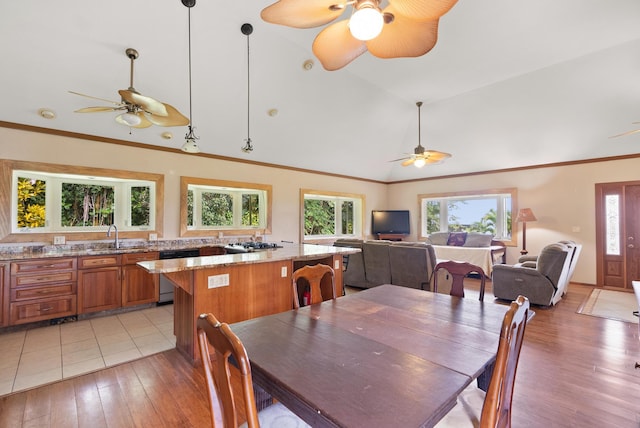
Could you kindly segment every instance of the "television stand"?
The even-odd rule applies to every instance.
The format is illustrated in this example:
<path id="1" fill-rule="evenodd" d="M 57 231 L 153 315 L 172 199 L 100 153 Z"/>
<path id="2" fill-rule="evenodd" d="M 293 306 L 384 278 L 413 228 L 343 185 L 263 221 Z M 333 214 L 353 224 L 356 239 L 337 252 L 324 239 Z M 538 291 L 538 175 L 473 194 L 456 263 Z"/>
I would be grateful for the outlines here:
<path id="1" fill-rule="evenodd" d="M 402 241 L 405 235 L 403 234 L 388 234 L 378 233 L 380 234 L 376 234 L 378 240 L 401 241 Z"/>

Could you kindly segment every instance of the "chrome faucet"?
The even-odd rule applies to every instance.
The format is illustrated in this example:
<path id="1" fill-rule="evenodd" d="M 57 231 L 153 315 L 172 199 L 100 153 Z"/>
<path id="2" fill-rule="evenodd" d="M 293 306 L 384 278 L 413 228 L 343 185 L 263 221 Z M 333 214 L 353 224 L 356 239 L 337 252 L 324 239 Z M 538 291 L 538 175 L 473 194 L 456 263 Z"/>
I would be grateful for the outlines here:
<path id="1" fill-rule="evenodd" d="M 108 229 L 107 233 L 107 237 L 110 237 L 111 235 L 111 228 L 113 227 L 115 230 L 115 248 L 118 249 L 120 248 L 120 245 L 118 237 L 118 229 L 116 225 L 115 224 L 111 224 Z"/>

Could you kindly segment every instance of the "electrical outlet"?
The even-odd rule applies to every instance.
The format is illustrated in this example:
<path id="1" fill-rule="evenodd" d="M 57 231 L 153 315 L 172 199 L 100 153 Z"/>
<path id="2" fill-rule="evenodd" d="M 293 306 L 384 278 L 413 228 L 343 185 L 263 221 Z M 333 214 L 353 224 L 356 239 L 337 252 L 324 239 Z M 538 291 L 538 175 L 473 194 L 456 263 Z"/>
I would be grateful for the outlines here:
<path id="1" fill-rule="evenodd" d="M 157 241 L 158 237 L 157 233 L 150 233 L 149 236 L 149 241 Z"/>
<path id="2" fill-rule="evenodd" d="M 287 276 L 287 267 L 285 266 L 284 265 L 281 269 L 281 277 L 286 278 Z"/>
<path id="3" fill-rule="evenodd" d="M 340 268 L 340 262 L 339 260 L 335 260 L 334 263 L 334 269 L 337 270 Z"/>
<path id="4" fill-rule="evenodd" d="M 216 275 L 208 276 L 208 288 L 210 289 L 225 286 L 229 286 L 229 274 L 218 274 L 220 275 Z"/>
<path id="5" fill-rule="evenodd" d="M 53 244 L 56 245 L 61 245 L 65 244 L 66 241 L 65 236 L 54 236 L 53 240 Z"/>

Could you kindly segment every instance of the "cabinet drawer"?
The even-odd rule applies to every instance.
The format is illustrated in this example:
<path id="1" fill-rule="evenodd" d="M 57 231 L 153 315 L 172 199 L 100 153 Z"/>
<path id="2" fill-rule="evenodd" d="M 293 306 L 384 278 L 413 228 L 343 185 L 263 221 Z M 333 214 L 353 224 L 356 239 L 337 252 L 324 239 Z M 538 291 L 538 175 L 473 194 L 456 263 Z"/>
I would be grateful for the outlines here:
<path id="1" fill-rule="evenodd" d="M 34 301 L 11 303 L 10 308 L 10 324 L 14 325 L 73 315 L 76 315 L 76 295 L 57 298 L 51 298 Z"/>
<path id="2" fill-rule="evenodd" d="M 76 281 L 76 271 L 67 271 L 65 272 L 56 272 L 26 275 L 11 276 L 11 289 L 15 288 L 52 283 Z"/>
<path id="3" fill-rule="evenodd" d="M 24 261 L 11 262 L 11 275 L 16 275 L 28 273 L 68 270 L 76 270 L 76 258 L 52 258 L 48 259 L 43 259 Z"/>
<path id="4" fill-rule="evenodd" d="M 78 258 L 78 269 L 83 269 L 101 267 L 115 266 L 119 266 L 121 262 L 121 256 L 117 254 L 111 255 L 87 256 Z"/>
<path id="5" fill-rule="evenodd" d="M 43 298 L 62 296 L 65 296 L 76 293 L 76 282 L 67 282 L 69 283 L 64 283 L 46 286 L 27 287 L 11 288 L 10 299 L 13 302 L 23 300 Z"/>
<path id="6" fill-rule="evenodd" d="M 157 260 L 159 259 L 159 252 L 146 252 L 144 253 L 136 253 L 124 254 L 122 263 L 125 265 L 135 264 L 140 261 Z"/>

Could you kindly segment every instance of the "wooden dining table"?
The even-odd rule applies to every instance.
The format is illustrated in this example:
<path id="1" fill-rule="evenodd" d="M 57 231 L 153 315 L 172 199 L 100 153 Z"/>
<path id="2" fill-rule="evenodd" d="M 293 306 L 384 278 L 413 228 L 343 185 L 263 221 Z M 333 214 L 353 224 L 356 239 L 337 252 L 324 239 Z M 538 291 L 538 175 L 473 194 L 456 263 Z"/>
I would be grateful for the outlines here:
<path id="1" fill-rule="evenodd" d="M 314 427 L 432 427 L 455 405 L 457 397 L 474 379 L 486 388 L 495 360 L 501 326 L 508 305 L 462 298 L 386 284 L 336 299 L 290 311 L 232 324 L 231 328 L 244 344 L 251 362 L 253 381 Z"/>

